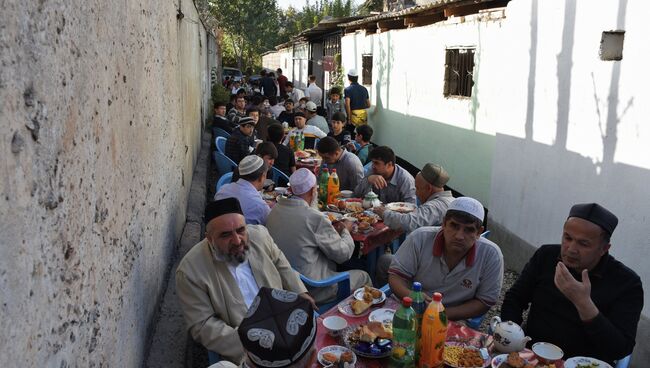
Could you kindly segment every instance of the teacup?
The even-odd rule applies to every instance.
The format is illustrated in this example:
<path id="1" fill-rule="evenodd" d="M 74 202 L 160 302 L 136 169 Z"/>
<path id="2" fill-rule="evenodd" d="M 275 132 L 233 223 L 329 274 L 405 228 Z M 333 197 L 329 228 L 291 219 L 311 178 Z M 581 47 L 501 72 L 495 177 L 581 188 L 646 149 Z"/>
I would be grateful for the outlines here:
<path id="1" fill-rule="evenodd" d="M 562 359 L 564 354 L 561 348 L 553 344 L 545 342 L 538 342 L 532 345 L 532 350 L 535 355 L 542 364 L 550 364 Z"/>
<path id="2" fill-rule="evenodd" d="M 331 316 L 323 319 L 323 324 L 327 331 L 330 336 L 335 337 L 341 335 L 342 331 L 347 327 L 348 323 L 344 318 L 337 316 Z"/>

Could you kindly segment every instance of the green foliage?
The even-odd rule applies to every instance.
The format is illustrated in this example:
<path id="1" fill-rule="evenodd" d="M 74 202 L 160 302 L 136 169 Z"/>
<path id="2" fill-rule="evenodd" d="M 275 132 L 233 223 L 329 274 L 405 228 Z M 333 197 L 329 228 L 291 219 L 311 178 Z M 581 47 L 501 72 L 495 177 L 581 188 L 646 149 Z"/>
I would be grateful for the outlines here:
<path id="1" fill-rule="evenodd" d="M 331 86 L 333 87 L 337 87 L 343 91 L 344 89 L 344 73 L 341 62 L 342 61 L 340 52 L 334 56 L 336 68 L 332 74 L 331 81 Z"/>
<path id="2" fill-rule="evenodd" d="M 371 13 L 372 12 L 382 12 L 383 10 L 383 0 L 367 0 L 359 7 L 358 12 L 359 15 L 367 15 Z"/>
<path id="3" fill-rule="evenodd" d="M 211 93 L 212 103 L 221 102 L 228 103 L 229 101 L 230 95 L 230 91 L 221 84 L 219 79 L 218 83 L 213 83 Z"/>

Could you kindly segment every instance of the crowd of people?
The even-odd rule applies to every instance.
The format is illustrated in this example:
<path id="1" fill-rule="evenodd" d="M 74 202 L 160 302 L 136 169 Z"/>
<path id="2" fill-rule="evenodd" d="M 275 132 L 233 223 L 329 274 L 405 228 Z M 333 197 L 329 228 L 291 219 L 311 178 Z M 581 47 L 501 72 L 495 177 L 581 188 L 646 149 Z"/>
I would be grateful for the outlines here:
<path id="1" fill-rule="evenodd" d="M 440 163 L 426 163 L 415 177 L 398 163 L 392 147 L 371 145 L 373 130 L 367 123 L 368 93 L 358 82 L 357 70 L 348 71 L 349 86 L 343 91 L 333 87 L 326 98 L 313 77 L 305 92 L 294 87 L 277 69 L 278 76 L 264 74 L 255 93 L 244 88 L 234 89 L 230 103 L 216 102 L 214 125 L 230 134 L 226 142 L 226 155 L 239 165 L 233 183 L 222 186 L 205 210 L 206 237 L 182 259 L 176 274 L 177 290 L 187 325 L 194 339 L 224 359 L 222 366 L 274 366 L 282 355 L 284 366 L 304 361 L 313 340 L 293 344 L 301 349 L 266 360 L 251 350 L 258 346 L 242 328 L 260 308 L 260 300 L 276 303 L 268 295 L 279 295 L 294 308 L 297 302 L 317 310 L 318 305 L 335 300 L 337 287 L 308 288 L 301 282 L 298 272 L 315 280 L 327 279 L 343 269 L 350 270 L 350 285 L 353 290 L 375 281 L 375 288 L 388 284 L 396 297 L 408 296 L 413 282 L 420 282 L 429 302 L 432 292 L 443 292 L 448 319 L 460 321 L 483 315 L 497 303 L 503 285 L 504 261 L 499 245 L 480 235 L 484 232 L 485 210 L 483 204 L 471 197 L 454 198 L 447 185 L 451 176 Z M 511 289 L 507 291 L 501 311 L 502 319 L 522 323 L 527 310 L 526 333 L 536 341 L 547 341 L 562 347 L 566 357 L 585 355 L 611 362 L 629 355 L 635 344 L 636 330 L 643 304 L 643 291 L 640 277 L 609 254 L 611 236 L 619 221 L 616 216 L 597 203 L 573 205 L 560 232 L 561 244 L 543 245 L 536 251 Z M 351 190 L 357 198 L 375 191 L 382 203 L 406 202 L 417 206 L 413 212 L 404 213 L 379 206 L 372 209 L 385 225 L 407 235 L 395 254 L 383 254 L 373 277 L 358 262 L 358 247 L 351 236 L 351 222 L 331 222 L 318 209 L 318 185 L 315 173 L 306 168 L 297 169 L 291 136 L 305 136 L 305 145 L 315 149 L 329 169 L 337 171 L 341 190 Z M 272 166 L 289 176 L 290 195 L 279 197 L 272 209 L 260 195 Z"/>

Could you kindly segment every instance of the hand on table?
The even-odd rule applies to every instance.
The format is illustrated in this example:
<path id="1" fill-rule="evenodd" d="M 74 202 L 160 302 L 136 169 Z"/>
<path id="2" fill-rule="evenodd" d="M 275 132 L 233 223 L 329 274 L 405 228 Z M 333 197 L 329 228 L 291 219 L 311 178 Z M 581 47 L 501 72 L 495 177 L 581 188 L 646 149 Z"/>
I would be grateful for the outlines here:
<path id="1" fill-rule="evenodd" d="M 557 288 L 575 305 L 582 320 L 585 321 L 593 319 L 599 312 L 592 300 L 590 295 L 591 291 L 591 283 L 586 268 L 582 272 L 582 280 L 581 282 L 575 279 L 563 262 L 557 262 L 554 278 L 554 282 Z"/>
<path id="2" fill-rule="evenodd" d="M 375 213 L 381 218 L 383 219 L 385 210 L 386 210 L 384 206 L 379 206 L 375 207 L 371 207 L 373 208 L 371 210 Z"/>
<path id="3" fill-rule="evenodd" d="M 309 293 L 306 292 L 299 295 L 304 298 L 310 302 L 315 311 L 318 311 L 319 309 L 315 301 L 311 296 Z"/>
<path id="4" fill-rule="evenodd" d="M 379 175 L 373 174 L 375 175 L 370 175 L 368 178 L 368 182 L 374 187 L 377 189 L 381 189 L 386 188 L 388 184 L 384 178 L 380 175 Z"/>

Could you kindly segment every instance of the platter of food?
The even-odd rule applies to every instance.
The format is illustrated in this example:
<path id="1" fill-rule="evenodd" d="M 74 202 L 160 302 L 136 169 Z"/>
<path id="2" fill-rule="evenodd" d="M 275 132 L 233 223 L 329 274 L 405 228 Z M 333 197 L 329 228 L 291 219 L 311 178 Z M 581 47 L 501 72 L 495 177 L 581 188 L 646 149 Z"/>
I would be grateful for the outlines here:
<path id="1" fill-rule="evenodd" d="M 402 213 L 408 213 L 414 211 L 416 208 L 415 204 L 403 202 L 392 202 L 394 203 L 389 203 L 384 207 L 388 210 L 389 210 Z"/>
<path id="2" fill-rule="evenodd" d="M 367 358 L 384 358 L 390 356 L 392 351 L 392 331 L 384 327 L 382 323 L 378 322 L 369 322 L 367 323 L 348 327 L 344 333 L 344 342 L 351 350 L 359 356 Z"/>
<path id="3" fill-rule="evenodd" d="M 386 294 L 379 289 L 372 287 L 366 286 L 363 287 L 356 290 L 353 295 L 356 300 L 364 301 L 373 305 L 382 304 L 386 299 Z"/>
<path id="4" fill-rule="evenodd" d="M 448 366 L 456 368 L 482 368 L 489 367 L 491 363 L 487 349 L 479 349 L 473 346 L 465 345 L 461 343 L 449 342 L 445 344 L 443 359 Z"/>
<path id="5" fill-rule="evenodd" d="M 356 364 L 357 358 L 354 352 L 350 349 L 342 346 L 336 345 L 332 345 L 322 348 L 318 353 L 317 359 L 319 363 L 324 366 L 329 366 L 333 365 L 336 366 L 341 363 L 348 363 L 353 366 Z"/>
<path id="6" fill-rule="evenodd" d="M 346 206 L 346 212 L 355 213 L 359 213 L 364 211 L 364 209 L 361 202 L 359 201 L 346 200 L 345 202 Z"/>
<path id="7" fill-rule="evenodd" d="M 613 368 L 609 364 L 594 358 L 578 356 L 567 359 L 563 366 L 566 368 Z"/>
<path id="8" fill-rule="evenodd" d="M 394 309 L 385 308 L 381 308 L 371 312 L 368 319 L 372 322 L 381 322 L 386 329 L 390 328 L 392 331 L 392 323 L 395 311 Z"/>
<path id="9" fill-rule="evenodd" d="M 530 361 L 522 357 L 520 353 L 512 352 L 508 354 L 501 354 L 494 357 L 491 362 L 491 368 L 532 368 L 534 367 L 539 368 L 543 366 L 536 365 L 537 361 L 535 360 Z M 555 365 L 544 366 L 550 368 L 555 368 Z"/>
<path id="10" fill-rule="evenodd" d="M 374 213 L 370 211 L 364 211 L 360 212 L 350 213 L 344 214 L 346 218 L 356 222 L 356 221 L 361 222 L 366 222 L 371 225 L 376 223 L 380 220 L 379 216 Z"/>
<path id="11" fill-rule="evenodd" d="M 338 311 L 347 316 L 354 317 L 364 316 L 369 313 L 369 309 L 372 304 L 364 301 L 365 300 L 358 300 L 355 299 L 351 300 L 347 300 L 338 304 Z"/>
<path id="12" fill-rule="evenodd" d="M 337 212 L 326 211 L 322 213 L 327 217 L 330 222 L 334 222 L 340 220 L 343 216 L 342 214 Z"/>
<path id="13" fill-rule="evenodd" d="M 264 200 L 268 200 L 273 201 L 277 199 L 277 196 L 279 196 L 279 193 L 274 191 L 269 191 L 271 192 L 264 192 L 262 193 L 262 197 Z"/>

